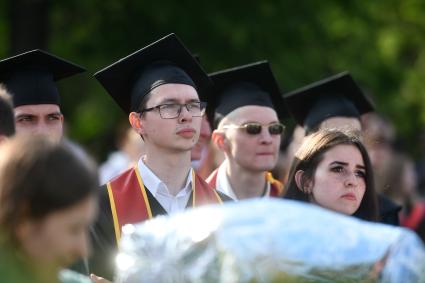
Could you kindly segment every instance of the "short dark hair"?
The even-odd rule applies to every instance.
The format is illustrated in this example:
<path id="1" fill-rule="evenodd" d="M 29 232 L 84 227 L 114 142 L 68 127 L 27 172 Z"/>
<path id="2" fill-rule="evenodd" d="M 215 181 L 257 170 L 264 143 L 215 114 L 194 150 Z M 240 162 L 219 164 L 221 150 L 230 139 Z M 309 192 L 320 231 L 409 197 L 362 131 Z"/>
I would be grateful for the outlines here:
<path id="1" fill-rule="evenodd" d="M 145 108 L 146 110 L 146 106 L 148 101 L 151 97 L 152 96 L 152 92 L 150 92 L 144 96 L 141 101 L 138 108 L 137 108 L 139 112 L 142 112 Z"/>
<path id="2" fill-rule="evenodd" d="M 11 97 L 7 92 L 3 85 L 0 84 L 0 135 L 5 136 L 11 136 L 15 134 L 15 122 L 14 118 L 13 105 Z"/>
<path id="3" fill-rule="evenodd" d="M 26 219 L 40 220 L 54 212 L 68 208 L 97 193 L 98 183 L 97 169 L 93 161 L 78 148 L 66 140 L 56 143 L 40 136 L 16 136 L 5 142 L 0 149 L 0 194 L 0 227 L 5 234 L 3 235 L 16 244 L 16 227 Z"/>
<path id="4" fill-rule="evenodd" d="M 360 139 L 358 135 L 348 132 L 344 132 L 336 130 L 321 130 L 311 135 L 307 136 L 295 155 L 289 175 L 288 182 L 286 185 L 284 198 L 302 201 L 309 202 L 309 195 L 303 189 L 298 187 L 295 180 L 295 175 L 297 171 L 302 170 L 304 171 L 303 177 L 301 181 L 302 185 L 306 182 L 314 179 L 315 172 L 319 164 L 323 159 L 324 154 L 331 149 L 338 145 L 353 145 L 360 151 L 365 165 L 366 180 L 366 190 L 359 208 L 353 215 L 364 220 L 377 221 L 378 219 L 377 197 L 374 186 L 373 171 L 369 156 L 366 149 Z"/>
<path id="5" fill-rule="evenodd" d="M 141 116 L 145 114 L 142 111 L 147 108 L 147 103 L 151 96 L 152 96 L 152 92 L 149 92 L 149 93 L 145 95 L 142 99 L 138 108 L 137 107 L 138 111 L 138 112 L 142 113 L 140 114 Z M 142 134 L 140 134 L 140 136 L 144 142 L 144 138 Z"/>

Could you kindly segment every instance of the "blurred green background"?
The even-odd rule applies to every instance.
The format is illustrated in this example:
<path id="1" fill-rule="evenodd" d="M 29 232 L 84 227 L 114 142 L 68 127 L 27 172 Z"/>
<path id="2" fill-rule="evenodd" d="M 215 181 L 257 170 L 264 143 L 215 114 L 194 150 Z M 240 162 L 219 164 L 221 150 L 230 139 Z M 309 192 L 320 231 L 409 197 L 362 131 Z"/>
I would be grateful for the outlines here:
<path id="1" fill-rule="evenodd" d="M 120 123 L 126 120 L 126 116 L 92 77 L 93 73 L 118 59 L 131 53 L 169 33 L 175 32 L 193 53 L 199 54 L 204 69 L 208 72 L 264 59 L 269 60 L 283 91 L 289 91 L 306 84 L 344 70 L 349 70 L 362 87 L 373 97 L 379 112 L 384 114 L 395 124 L 398 134 L 410 152 L 416 156 L 422 152 L 420 138 L 425 123 L 425 1 L 417 0 L 356 1 L 352 0 L 307 1 L 303 0 L 273 1 L 192 1 L 91 0 L 50 1 L 45 0 L 0 0 L 0 57 L 4 58 L 34 48 L 41 48 L 88 68 L 87 73 L 63 81 L 59 84 L 69 136 L 82 144 L 100 161 L 104 160 L 107 152 L 113 148 L 115 128 Z"/>

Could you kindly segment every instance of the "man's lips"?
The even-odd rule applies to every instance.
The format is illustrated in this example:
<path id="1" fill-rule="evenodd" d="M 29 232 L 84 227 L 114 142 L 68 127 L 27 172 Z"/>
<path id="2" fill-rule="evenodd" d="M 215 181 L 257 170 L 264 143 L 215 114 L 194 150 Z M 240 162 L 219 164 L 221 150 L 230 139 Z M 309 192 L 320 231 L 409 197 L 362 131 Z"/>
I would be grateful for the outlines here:
<path id="1" fill-rule="evenodd" d="M 185 129 L 181 129 L 177 131 L 177 135 L 179 135 L 183 137 L 190 137 L 190 138 L 194 136 L 196 132 L 193 128 L 183 128 Z"/>

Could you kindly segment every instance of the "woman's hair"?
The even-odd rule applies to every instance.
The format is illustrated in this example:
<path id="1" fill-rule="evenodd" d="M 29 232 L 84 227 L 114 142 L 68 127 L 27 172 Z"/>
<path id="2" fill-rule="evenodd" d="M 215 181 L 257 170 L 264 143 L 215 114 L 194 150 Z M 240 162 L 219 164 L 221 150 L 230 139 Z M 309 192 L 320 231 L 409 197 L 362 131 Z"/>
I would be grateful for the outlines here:
<path id="1" fill-rule="evenodd" d="M 321 130 L 311 135 L 306 137 L 304 141 L 296 153 L 292 163 L 287 184 L 286 185 L 284 198 L 309 202 L 309 195 L 303 190 L 304 184 L 308 181 L 314 181 L 315 172 L 319 164 L 323 159 L 325 153 L 336 146 L 341 145 L 353 145 L 359 150 L 362 156 L 365 167 L 366 174 L 365 178 L 366 188 L 364 195 L 359 208 L 353 215 L 359 218 L 367 220 L 376 221 L 378 217 L 377 201 L 375 192 L 372 166 L 366 149 L 360 140 L 358 135 L 348 132 L 343 132 L 336 130 L 331 130 Z M 295 173 L 300 170 L 304 171 L 301 181 L 301 188 L 298 187 L 295 180 Z"/>
<path id="2" fill-rule="evenodd" d="M 74 144 L 67 142 L 56 143 L 44 137 L 34 136 L 16 136 L 3 144 L 0 148 L 0 227 L 4 236 L 15 243 L 16 228 L 21 222 L 28 219 L 39 220 L 54 212 L 68 208 L 78 203 L 91 195 L 95 196 L 98 186 L 97 168 L 92 160 L 88 158 L 83 151 Z"/>

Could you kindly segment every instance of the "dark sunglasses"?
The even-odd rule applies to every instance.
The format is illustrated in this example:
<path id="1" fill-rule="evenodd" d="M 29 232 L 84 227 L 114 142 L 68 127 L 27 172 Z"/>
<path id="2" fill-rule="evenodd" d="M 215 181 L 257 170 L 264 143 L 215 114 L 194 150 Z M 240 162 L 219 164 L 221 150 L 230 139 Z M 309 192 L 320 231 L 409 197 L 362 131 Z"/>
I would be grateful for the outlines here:
<path id="1" fill-rule="evenodd" d="M 245 129 L 246 133 L 252 135 L 256 135 L 261 133 L 262 129 L 263 126 L 269 127 L 268 128 L 268 132 L 269 130 L 270 135 L 280 135 L 284 132 L 285 128 L 284 124 L 278 123 L 274 123 L 266 125 L 261 125 L 263 124 L 252 122 L 238 126 L 236 125 L 226 125 L 222 128 L 226 129 L 233 128 L 241 129 Z"/>

